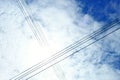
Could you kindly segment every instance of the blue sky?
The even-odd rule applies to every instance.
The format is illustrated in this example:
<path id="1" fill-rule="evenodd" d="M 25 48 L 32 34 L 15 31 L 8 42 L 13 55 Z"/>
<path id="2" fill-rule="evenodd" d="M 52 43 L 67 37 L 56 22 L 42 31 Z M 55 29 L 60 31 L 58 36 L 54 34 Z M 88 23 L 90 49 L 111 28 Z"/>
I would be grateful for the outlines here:
<path id="1" fill-rule="evenodd" d="M 105 26 L 104 25 L 120 16 L 120 1 L 118 0 L 21 0 L 24 7 L 27 13 L 23 12 L 18 4 L 18 0 L 0 0 L 0 76 L 1 80 L 7 80 L 25 70 L 37 63 L 45 59 L 74 42 L 79 40 L 85 36 L 100 28 L 104 30 Z M 52 67 L 31 78 L 30 80 L 120 80 L 120 47 L 119 49 L 120 41 L 120 30 L 119 30 L 101 40 L 94 44 L 86 48 L 64 60 Z M 41 43 L 47 43 L 47 46 L 43 44 Z M 92 42 L 96 39 L 91 39 Z M 37 40 L 36 38 L 37 35 Z"/>
<path id="2" fill-rule="evenodd" d="M 119 17 L 120 11 L 118 10 L 120 7 L 120 0 L 76 0 L 77 3 L 79 7 L 82 7 L 82 11 L 84 14 L 88 14 L 93 17 L 96 21 L 103 22 L 107 22 L 105 23 L 109 22 L 117 17 Z M 114 50 L 109 52 L 109 50 L 112 50 L 109 48 L 108 52 L 104 52 L 107 53 L 106 57 L 104 56 L 105 57 L 101 62 L 110 64 L 113 68 L 118 69 L 120 69 L 120 55 L 117 55 L 115 51 Z M 112 57 L 115 58 L 115 61 L 109 62 L 111 58 L 108 57 Z M 106 46 L 105 44 L 104 46 Z"/>
<path id="3" fill-rule="evenodd" d="M 120 8 L 120 0 L 76 0 L 78 4 L 79 6 L 80 4 L 80 8 L 82 3 L 83 5 L 82 4 L 83 9 L 82 7 L 82 11 L 84 14 L 88 14 L 92 16 L 95 20 L 99 21 L 103 21 L 107 22 L 114 19 L 119 16 L 120 12 L 118 9 Z"/>

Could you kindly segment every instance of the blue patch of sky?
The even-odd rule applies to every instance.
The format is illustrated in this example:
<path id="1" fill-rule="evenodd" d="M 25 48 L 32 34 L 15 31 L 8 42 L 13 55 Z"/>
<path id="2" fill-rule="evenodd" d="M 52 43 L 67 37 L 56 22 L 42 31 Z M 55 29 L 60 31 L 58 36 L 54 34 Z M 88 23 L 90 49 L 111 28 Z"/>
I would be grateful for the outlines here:
<path id="1" fill-rule="evenodd" d="M 119 12 L 120 6 L 120 0 L 76 0 L 77 3 L 80 8 L 82 3 L 83 7 L 82 5 L 82 11 L 84 14 L 88 14 L 92 16 L 95 20 L 100 21 L 108 22 L 112 20 L 110 19 L 113 19 L 114 16 L 114 18 L 118 16 L 119 16 L 120 10 Z M 114 14 L 115 15 L 110 15 L 110 14 Z"/>
<path id="2" fill-rule="evenodd" d="M 82 6 L 82 11 L 84 14 L 88 14 L 93 17 L 96 21 L 105 22 L 111 22 L 112 20 L 118 18 L 116 17 L 120 17 L 119 13 L 120 14 L 119 8 L 120 10 L 120 0 L 76 0 L 78 5 L 81 9 Z M 111 51 L 111 52 L 109 51 L 105 52 L 101 59 L 102 60 L 98 63 L 101 64 L 107 64 L 111 66 L 111 67 L 115 69 L 119 69 L 120 71 L 120 55 L 116 54 L 118 53 L 113 51 L 115 50 Z M 106 30 L 106 27 L 108 26 L 104 26 L 103 28 L 102 26 L 102 30 Z M 113 14 L 115 15 L 110 15 Z"/>
<path id="3" fill-rule="evenodd" d="M 118 56 L 119 59 L 111 63 L 110 62 L 111 67 L 115 68 L 116 69 L 120 70 L 120 56 Z"/>
<path id="4" fill-rule="evenodd" d="M 25 0 L 25 2 L 28 6 L 29 5 L 35 0 Z"/>
<path id="5" fill-rule="evenodd" d="M 120 70 L 120 55 L 113 51 L 107 51 L 102 54 L 104 54 L 101 58 L 100 62 L 97 64 L 107 64 L 113 68 L 114 69 Z"/>

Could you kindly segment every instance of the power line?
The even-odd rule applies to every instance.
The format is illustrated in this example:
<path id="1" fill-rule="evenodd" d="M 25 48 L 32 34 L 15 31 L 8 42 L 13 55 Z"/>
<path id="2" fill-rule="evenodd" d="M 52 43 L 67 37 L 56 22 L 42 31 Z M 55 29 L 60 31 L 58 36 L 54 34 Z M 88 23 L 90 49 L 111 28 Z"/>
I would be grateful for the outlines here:
<path id="1" fill-rule="evenodd" d="M 24 6 L 23 6 L 22 2 L 20 0 L 18 0 L 19 1 L 19 5 L 23 12 L 24 15 L 25 17 L 27 15 L 26 19 L 28 23 L 29 24 L 37 40 L 38 40 L 38 41 L 40 43 L 40 42 L 43 42 L 44 43 L 45 40 L 43 40 L 44 38 L 39 38 L 43 36 L 40 34 L 41 31 L 38 30 L 36 24 L 34 24 L 32 19 L 31 16 L 28 16 L 27 12 L 28 13 L 27 10 L 24 8 Z M 70 48 L 68 49 L 68 51 L 67 50 L 65 50 L 66 52 L 63 52 L 63 53 L 67 53 L 69 51 Z M 31 70 L 32 71 L 36 70 L 37 68 L 35 68 Z M 31 72 L 27 72 L 26 75 L 30 74 Z M 59 55 L 58 57 L 62 55 Z M 55 58 L 55 59 L 57 59 Z M 42 40 L 42 41 L 41 41 Z M 72 47 L 73 48 L 73 47 Z M 74 47 L 75 48 L 75 47 Z M 56 56 L 57 57 L 57 56 Z M 54 58 L 54 57 L 53 57 Z M 38 68 L 39 69 L 39 68 Z M 24 75 L 25 76 L 25 75 Z"/>
<path id="2" fill-rule="evenodd" d="M 67 56 L 53 64 L 43 69 L 37 73 L 31 76 L 26 79 L 27 80 L 36 75 L 50 67 L 61 61 L 70 56 L 74 54 L 87 47 L 93 44 L 103 38 L 116 31 L 119 29 L 120 29 L 120 27 L 118 27 L 116 28 L 103 36 L 97 39 L 95 39 L 97 40 L 89 44 L 78 50 L 74 52 L 68 56 Z M 119 21 L 119 23 L 120 23 L 120 22 Z M 114 26 L 115 26 L 115 25 L 114 24 Z"/>
<path id="3" fill-rule="evenodd" d="M 112 22 L 109 24 L 103 27 L 105 28 L 101 30 L 101 28 L 91 34 L 89 34 L 89 35 L 74 43 L 60 51 L 50 57 L 45 60 L 44 60 L 41 62 L 35 65 L 21 73 L 10 80 L 18 80 L 22 79 L 32 73 L 40 69 L 41 69 L 41 70 L 37 72 L 37 73 L 26 78 L 27 79 L 28 79 L 36 75 L 42 71 L 43 71 L 53 65 L 70 56 L 83 49 L 99 40 L 112 33 L 120 28 L 120 27 L 116 26 L 116 25 L 120 23 L 120 19 L 118 18 L 116 19 Z M 92 38 L 96 38 L 95 41 L 93 41 L 89 43 L 86 42 L 88 42 L 92 40 Z M 79 47 L 81 47 L 79 46 L 83 45 L 82 47 L 75 51 L 74 50 Z M 104 35 L 100 35 L 104 33 L 105 33 L 107 34 Z M 88 44 L 86 46 L 85 42 L 86 43 Z M 110 31 L 107 33 L 105 32 Z M 46 68 L 43 68 L 44 67 Z"/>
<path id="4" fill-rule="evenodd" d="M 16 1 L 18 4 L 20 9 L 25 17 L 25 19 L 29 25 L 29 26 L 31 29 L 35 37 L 40 45 L 42 44 L 42 46 L 48 46 L 48 43 L 46 38 L 45 37 L 45 36 L 40 27 L 40 24 L 38 23 L 36 24 L 33 20 L 33 19 L 29 14 L 29 10 L 31 10 L 31 8 L 27 9 L 25 8 L 28 6 L 25 6 L 24 1 L 20 0 L 16 0 Z M 54 70 L 54 67 L 53 68 Z M 56 68 L 56 67 L 55 66 L 55 68 Z"/>
<path id="5" fill-rule="evenodd" d="M 29 11 L 26 9 L 25 8 L 23 4 L 22 0 L 16 0 L 16 2 L 18 2 L 19 7 L 25 17 L 25 21 L 26 20 L 34 35 L 38 41 L 39 44 L 42 45 L 46 45 L 46 39 L 44 34 L 41 29 L 39 24 L 35 24 L 32 17 L 29 15 Z M 38 28 L 39 25 L 39 30 Z"/>
<path id="6" fill-rule="evenodd" d="M 69 54 L 69 55 L 64 57 L 58 61 L 53 64 L 50 65 L 43 69 L 37 73 L 31 76 L 26 79 L 27 80 L 36 75 L 48 68 L 63 60 L 68 57 L 74 54 L 87 47 L 91 45 L 101 39 L 114 32 L 119 29 L 120 29 L 120 27 L 116 27 L 116 28 L 108 33 L 101 37 L 100 37 L 94 41 L 90 43 L 85 46 L 84 46 L 81 48 L 77 50 L 71 54 Z M 48 63 L 47 63 L 45 64 L 50 64 Z M 120 22 L 119 21 L 119 23 L 120 23 Z M 114 24 L 114 26 L 115 26 L 115 25 Z M 112 25 L 112 27 L 113 27 L 113 26 Z M 109 30 L 109 29 L 108 28 L 108 30 Z M 106 31 L 107 31 L 107 30 L 106 29 Z M 58 58 L 59 58 L 59 57 L 58 56 Z M 51 60 L 51 62 L 52 62 L 52 61 Z"/>

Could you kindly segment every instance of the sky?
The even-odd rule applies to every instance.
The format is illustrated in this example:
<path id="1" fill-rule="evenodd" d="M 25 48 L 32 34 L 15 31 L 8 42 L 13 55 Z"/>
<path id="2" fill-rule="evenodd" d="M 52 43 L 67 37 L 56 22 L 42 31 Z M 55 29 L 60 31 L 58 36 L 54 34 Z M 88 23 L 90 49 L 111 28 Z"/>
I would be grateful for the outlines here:
<path id="1" fill-rule="evenodd" d="M 118 0 L 20 0 L 25 8 L 25 12 L 22 7 L 18 5 L 18 0 L 0 0 L 0 80 L 8 80 L 27 69 L 41 61 L 49 57 L 59 51 L 63 49 L 76 41 L 80 40 L 85 36 L 100 28 L 104 31 L 104 25 L 112 21 L 120 16 L 120 1 Z M 31 78 L 28 80 L 120 80 L 120 47 L 119 49 L 120 41 L 120 30 L 113 33 L 101 40 L 69 57 L 53 66 L 46 70 Z M 96 39 L 91 39 L 94 40 Z M 23 80 L 25 79 L 20 79 Z"/>

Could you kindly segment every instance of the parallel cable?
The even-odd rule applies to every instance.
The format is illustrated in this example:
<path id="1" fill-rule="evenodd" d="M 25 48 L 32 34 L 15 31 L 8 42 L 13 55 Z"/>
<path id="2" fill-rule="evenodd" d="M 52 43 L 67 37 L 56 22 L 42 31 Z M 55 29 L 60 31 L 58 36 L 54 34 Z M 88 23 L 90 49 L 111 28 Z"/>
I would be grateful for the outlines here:
<path id="1" fill-rule="evenodd" d="M 89 35 L 74 43 L 62 50 L 55 54 L 43 61 L 35 65 L 28 69 L 16 76 L 17 77 L 13 80 L 19 80 L 23 78 L 33 72 L 39 69 L 47 64 L 48 64 L 53 61 L 62 56 L 66 54 L 64 53 L 67 53 L 74 49 L 87 42 L 91 40 L 91 38 L 94 38 L 99 35 L 105 32 L 110 29 L 114 26 L 118 24 L 119 22 L 120 24 L 120 20 L 118 19 L 114 20 L 110 25 L 109 23 L 106 28 L 105 26 L 104 29 L 101 30 L 101 29 L 98 30 Z M 70 53 L 69 57 L 71 55 Z"/>
<path id="2" fill-rule="evenodd" d="M 70 51 L 64 53 L 64 52 L 60 52 L 64 54 L 58 55 L 60 56 L 55 56 L 54 58 L 52 56 L 51 61 L 51 63 L 53 58 L 55 60 L 56 59 L 60 57 L 66 53 L 68 53 Z M 81 46 L 79 45 L 75 47 L 73 47 L 73 49 L 79 46 Z M 47 64 L 49 64 L 49 60 L 48 63 L 44 63 Z M 102 31 L 105 31 L 105 27 L 104 30 Z M 79 51 L 74 51 L 77 52 Z M 92 35 L 91 37 L 93 37 Z M 113 27 L 113 26 L 112 25 L 112 27 Z M 89 41 L 89 40 L 88 39 L 88 41 Z M 87 42 L 87 41 L 86 40 L 86 42 Z M 83 44 L 84 44 L 84 43 L 83 42 Z M 72 49 L 71 48 L 71 50 L 72 50 Z M 42 65 L 41 66 L 42 68 Z M 39 67 L 40 67 L 40 66 L 39 65 Z"/>
<path id="3" fill-rule="evenodd" d="M 30 12 L 27 10 L 31 10 L 31 8 L 27 9 L 26 8 L 24 4 L 23 5 L 23 1 L 19 0 L 17 0 L 18 2 L 19 8 L 20 8 L 22 12 L 25 17 L 25 18 L 29 25 L 34 35 L 40 44 L 43 43 L 42 47 L 43 46 L 48 46 L 48 43 L 43 32 L 42 32 L 41 28 L 38 27 L 40 27 L 39 23 L 37 24 L 35 24 L 31 16 L 30 17 L 28 13 Z M 42 34 L 42 35 L 41 36 L 41 34 Z M 40 42 L 40 40 L 41 40 L 41 41 Z"/>
<path id="4" fill-rule="evenodd" d="M 29 25 L 29 26 L 31 29 L 34 35 L 38 41 L 39 44 L 42 45 L 40 44 L 45 45 L 47 43 L 44 41 L 46 41 L 44 36 L 41 35 L 44 35 L 41 29 L 40 28 L 38 29 L 36 24 L 34 23 L 32 18 L 29 14 L 29 11 L 26 9 L 25 8 L 21 0 L 15 0 L 18 2 L 19 8 L 20 8 L 22 12 L 25 17 L 25 19 Z"/>
<path id="5" fill-rule="evenodd" d="M 52 64 L 49 66 L 45 68 L 31 76 L 24 80 L 28 80 L 33 77 L 45 70 L 60 62 L 71 56 L 85 48 L 91 45 L 100 40 L 104 38 L 110 34 L 111 34 L 116 31 L 120 29 L 119 27 L 118 29 L 117 29 L 106 35 L 101 38 L 98 39 L 90 44 L 89 44 L 86 46 L 85 46 L 82 48 L 74 52 L 68 56 L 67 56 L 62 59 L 58 61 L 53 64 Z"/>
<path id="6" fill-rule="evenodd" d="M 76 53 L 89 46 L 93 44 L 101 39 L 102 39 L 110 34 L 111 34 L 116 31 L 120 29 L 120 25 L 119 27 L 112 31 L 99 38 L 92 42 L 93 43 L 88 44 L 82 48 L 76 51 L 69 55 L 58 61 L 43 69 L 37 73 L 31 76 L 26 79 L 27 80 L 33 77 L 41 72 L 54 65 L 63 60 Z M 120 23 L 120 19 L 119 21 L 116 25 Z M 104 28 L 105 31 L 107 31 L 107 30 L 108 29 Z M 114 26 L 115 26 L 114 24 L 111 28 Z M 94 38 L 93 35 L 92 37 Z M 109 27 L 108 31 L 109 29 L 110 29 Z"/>
<path id="7" fill-rule="evenodd" d="M 33 31 L 37 39 L 40 40 L 38 36 L 37 38 L 37 34 L 34 30 L 33 28 Z M 32 22 L 28 20 L 30 19 L 27 19 L 30 24 Z M 34 69 L 33 70 L 33 71 L 37 69 L 38 68 Z M 23 9 L 25 8 L 23 7 L 22 7 Z M 23 12 L 24 14 L 26 13 L 24 12 Z M 38 30 L 37 28 L 36 30 Z M 31 20 L 31 17 L 30 18 Z"/>

